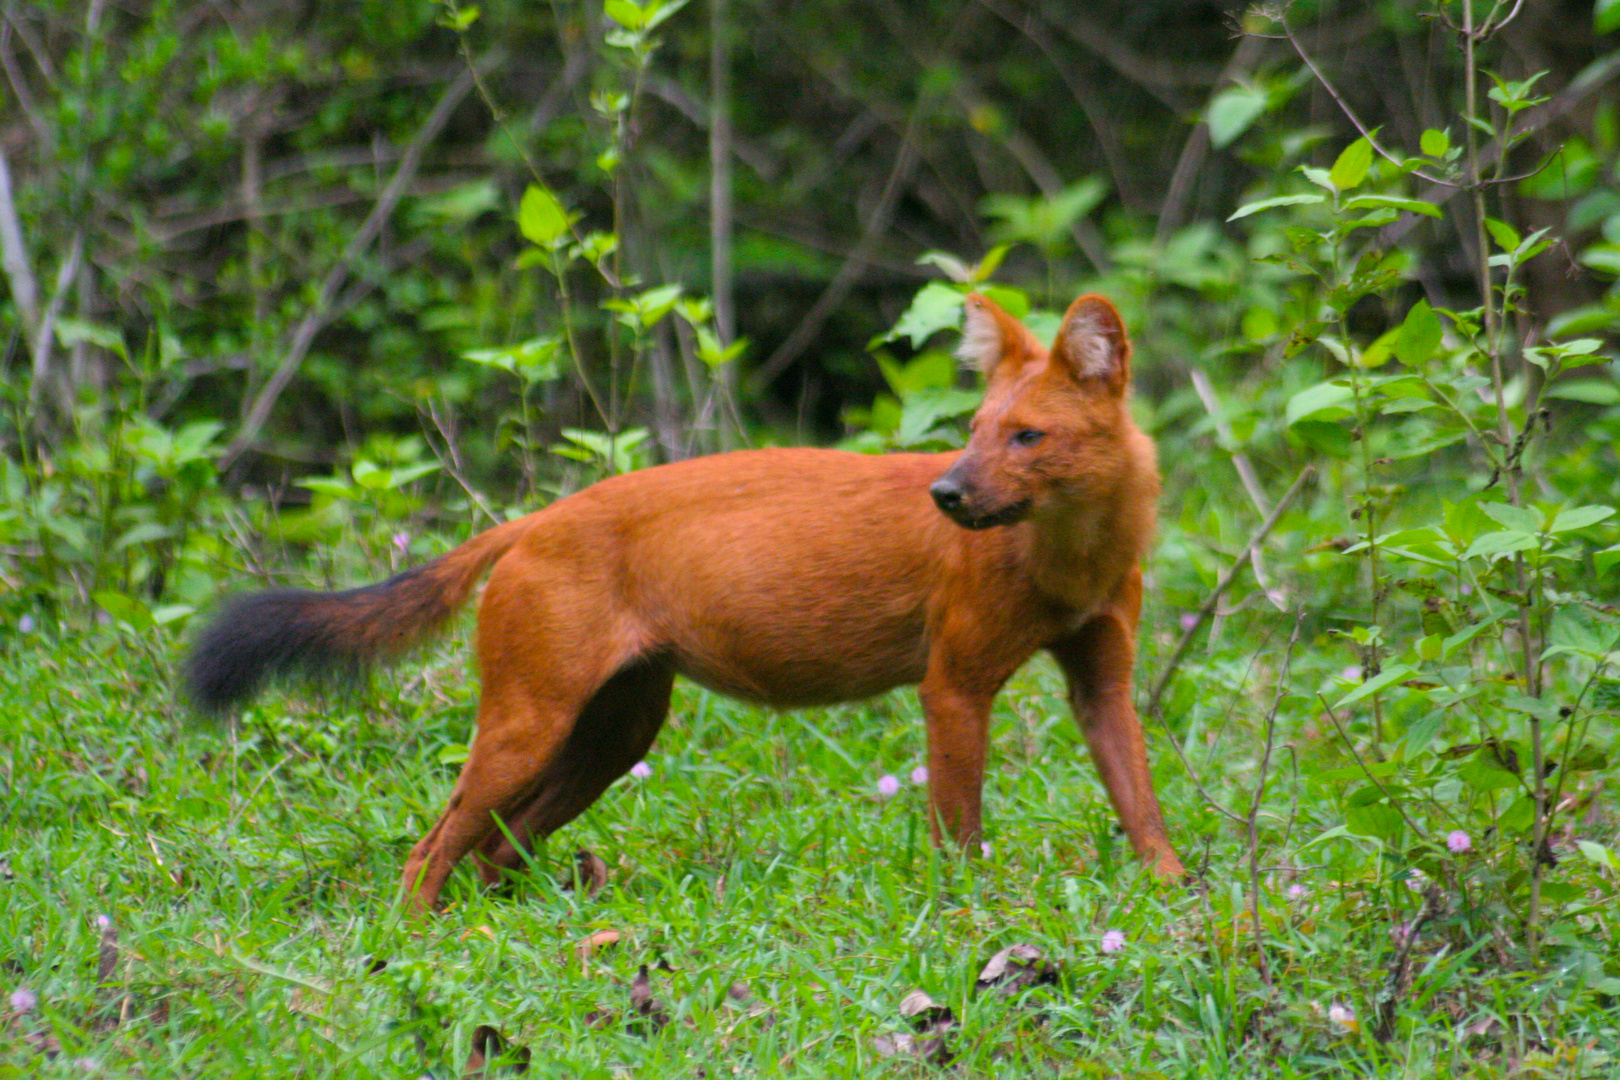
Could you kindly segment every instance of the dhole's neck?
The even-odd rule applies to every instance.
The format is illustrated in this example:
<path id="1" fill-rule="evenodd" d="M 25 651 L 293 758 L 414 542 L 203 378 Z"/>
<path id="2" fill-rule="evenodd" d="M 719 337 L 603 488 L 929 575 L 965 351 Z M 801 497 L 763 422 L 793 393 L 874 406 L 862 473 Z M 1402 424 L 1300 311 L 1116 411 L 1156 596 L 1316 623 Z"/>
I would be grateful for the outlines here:
<path id="1" fill-rule="evenodd" d="M 1119 583 L 1141 561 L 1151 541 L 1155 525 L 1155 503 L 1159 487 L 1156 469 L 1151 458 L 1126 471 L 1112 490 L 1083 492 L 1054 502 L 1029 519 L 1032 575 L 1040 591 L 1082 612 L 1092 611 L 1112 596 Z"/>

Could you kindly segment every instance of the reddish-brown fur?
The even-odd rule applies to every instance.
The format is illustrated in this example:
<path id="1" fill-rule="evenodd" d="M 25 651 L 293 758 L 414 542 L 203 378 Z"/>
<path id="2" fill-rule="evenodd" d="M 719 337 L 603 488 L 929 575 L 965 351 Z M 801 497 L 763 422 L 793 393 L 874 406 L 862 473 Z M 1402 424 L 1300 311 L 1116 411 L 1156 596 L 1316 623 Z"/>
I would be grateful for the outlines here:
<path id="1" fill-rule="evenodd" d="M 569 822 L 646 753 L 663 721 L 676 673 L 723 693 L 776 706 L 815 705 L 864 697 L 917 682 L 926 716 L 930 796 L 935 828 L 972 847 L 979 840 L 989 709 L 1001 685 L 1038 649 L 1050 650 L 1068 678 L 1070 698 L 1109 795 L 1137 853 L 1162 876 L 1184 872 L 1164 829 L 1131 696 L 1134 641 L 1142 593 L 1140 562 L 1152 535 L 1158 480 L 1152 443 L 1130 420 L 1126 406 L 1129 348 L 1116 311 L 1101 297 L 1083 297 L 1071 307 L 1050 354 L 1021 325 L 981 296 L 968 301 L 963 352 L 985 366 L 989 386 L 964 452 L 871 456 L 817 449 L 773 449 L 717 455 L 614 477 L 467 543 L 422 570 L 458 595 L 471 570 L 494 560 L 478 617 L 478 659 L 483 689 L 476 736 L 447 808 L 405 864 L 402 895 L 424 911 L 432 908 L 454 863 L 473 850 L 486 881 L 523 864 L 507 833 L 524 844 Z M 427 628 L 383 600 L 360 621 L 386 617 L 418 635 Z M 437 610 L 417 594 L 412 611 Z"/>

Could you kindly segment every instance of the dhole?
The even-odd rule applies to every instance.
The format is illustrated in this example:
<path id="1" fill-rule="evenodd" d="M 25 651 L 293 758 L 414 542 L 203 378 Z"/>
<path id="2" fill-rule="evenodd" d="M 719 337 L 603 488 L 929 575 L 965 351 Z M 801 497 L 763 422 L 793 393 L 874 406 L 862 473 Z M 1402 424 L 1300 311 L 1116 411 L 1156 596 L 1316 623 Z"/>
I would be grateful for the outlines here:
<path id="1" fill-rule="evenodd" d="M 980 295 L 967 297 L 961 356 L 984 368 L 989 388 L 961 453 L 870 455 L 815 449 L 768 449 L 716 455 L 619 475 L 475 537 L 446 555 L 375 585 L 337 593 L 274 591 L 236 597 L 198 638 L 186 664 L 187 689 L 198 708 L 213 712 L 244 702 L 272 675 L 348 668 L 395 656 L 445 622 L 493 566 L 478 615 L 477 648 L 482 690 L 476 736 L 446 809 L 405 862 L 401 898 L 431 911 L 454 864 L 473 850 L 483 879 L 492 883 L 524 861 L 513 845 L 546 836 L 582 812 L 647 752 L 665 718 L 676 674 L 735 697 L 783 707 L 842 702 L 917 683 L 925 713 L 932 825 L 965 846 L 978 845 L 990 704 L 1003 683 L 1038 649 L 1051 651 L 1068 679 L 1070 699 L 1108 793 L 1136 852 L 1162 876 L 1180 876 L 1184 869 L 1166 836 L 1132 699 L 1134 639 L 1142 593 L 1140 562 L 1152 534 L 1159 483 L 1152 443 L 1130 420 L 1126 404 L 1130 347 L 1115 307 L 1096 295 L 1074 301 L 1049 352 L 1021 324 Z"/>

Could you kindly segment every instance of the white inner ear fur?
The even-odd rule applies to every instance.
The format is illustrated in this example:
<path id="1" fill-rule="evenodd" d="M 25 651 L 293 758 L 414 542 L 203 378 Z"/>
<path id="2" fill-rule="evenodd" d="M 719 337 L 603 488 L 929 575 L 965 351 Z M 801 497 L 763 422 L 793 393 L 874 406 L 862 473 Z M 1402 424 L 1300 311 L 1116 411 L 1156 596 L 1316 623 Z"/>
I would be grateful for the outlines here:
<path id="1" fill-rule="evenodd" d="M 956 352 L 957 358 L 964 363 L 972 364 L 988 374 L 1001 359 L 1003 346 L 1001 330 L 995 318 L 989 311 L 978 305 L 968 304 L 965 309 L 965 317 L 961 341 Z"/>
<path id="2" fill-rule="evenodd" d="M 1097 312 L 1081 311 L 1069 319 L 1062 329 L 1063 340 L 1067 352 L 1079 375 L 1090 377 L 1105 377 L 1118 370 L 1119 360 L 1115 339 L 1102 317 Z"/>

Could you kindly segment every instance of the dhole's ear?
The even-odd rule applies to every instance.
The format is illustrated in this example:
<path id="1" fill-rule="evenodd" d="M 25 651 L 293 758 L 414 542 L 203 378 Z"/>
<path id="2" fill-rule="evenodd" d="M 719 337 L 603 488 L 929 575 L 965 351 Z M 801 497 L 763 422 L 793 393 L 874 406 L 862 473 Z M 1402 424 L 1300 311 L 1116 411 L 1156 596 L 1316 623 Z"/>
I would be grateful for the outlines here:
<path id="1" fill-rule="evenodd" d="M 1040 347 L 1022 324 L 982 294 L 972 293 L 964 297 L 964 322 L 961 341 L 956 354 L 959 359 L 980 369 L 988 377 L 1005 359 L 1021 362 Z"/>
<path id="2" fill-rule="evenodd" d="M 1070 306 L 1060 326 L 1051 352 L 1052 362 L 1065 365 L 1079 380 L 1099 379 L 1117 392 L 1122 392 L 1128 382 L 1131 347 L 1118 312 L 1112 303 L 1099 295 L 1089 294 L 1079 298 Z"/>

